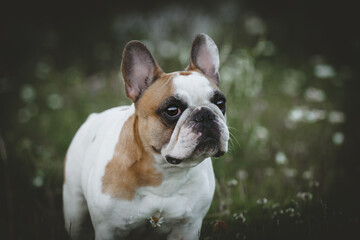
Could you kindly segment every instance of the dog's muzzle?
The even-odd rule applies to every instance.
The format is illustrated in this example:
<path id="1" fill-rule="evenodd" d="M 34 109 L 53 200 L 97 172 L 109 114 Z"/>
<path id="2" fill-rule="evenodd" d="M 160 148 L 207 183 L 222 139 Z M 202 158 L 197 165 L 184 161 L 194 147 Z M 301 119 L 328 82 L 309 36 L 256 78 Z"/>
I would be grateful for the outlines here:
<path id="1" fill-rule="evenodd" d="M 212 156 L 219 157 L 225 154 L 224 150 L 220 150 L 221 134 L 220 127 L 215 114 L 212 110 L 206 107 L 201 107 L 193 111 L 187 122 L 187 126 L 191 128 L 193 133 L 200 133 L 201 135 L 197 140 L 196 147 L 192 149 L 192 153 L 187 155 L 187 158 L 176 157 L 170 155 L 166 155 L 165 158 L 168 163 L 175 165 L 177 165 L 189 158 L 189 159 L 201 157 L 202 155 L 207 156 Z"/>

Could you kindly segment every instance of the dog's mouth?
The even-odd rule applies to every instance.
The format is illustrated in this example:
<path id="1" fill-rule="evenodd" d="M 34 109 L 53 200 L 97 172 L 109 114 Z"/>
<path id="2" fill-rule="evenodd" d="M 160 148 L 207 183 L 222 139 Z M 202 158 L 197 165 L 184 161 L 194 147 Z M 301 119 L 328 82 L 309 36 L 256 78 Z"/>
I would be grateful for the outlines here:
<path id="1" fill-rule="evenodd" d="M 208 157 L 219 157 L 224 155 L 225 153 L 224 151 L 220 150 L 219 144 L 219 140 L 212 138 L 208 137 L 197 145 L 190 157 L 184 158 L 178 158 L 167 155 L 165 157 L 167 162 L 173 165 L 177 165 L 184 161 L 184 160 L 196 158 L 197 159 L 201 158 L 201 156 L 204 156 L 204 159 Z"/>
<path id="2" fill-rule="evenodd" d="M 208 152 L 214 149 L 218 149 L 219 141 L 219 140 L 212 137 L 208 137 L 203 140 L 202 139 L 198 145 L 197 145 L 195 149 L 195 153 L 206 152 Z"/>
<path id="3" fill-rule="evenodd" d="M 168 155 L 164 158 L 166 158 L 167 162 L 171 163 L 169 164 L 177 165 L 181 163 L 184 159 L 180 159 L 174 158 Z"/>

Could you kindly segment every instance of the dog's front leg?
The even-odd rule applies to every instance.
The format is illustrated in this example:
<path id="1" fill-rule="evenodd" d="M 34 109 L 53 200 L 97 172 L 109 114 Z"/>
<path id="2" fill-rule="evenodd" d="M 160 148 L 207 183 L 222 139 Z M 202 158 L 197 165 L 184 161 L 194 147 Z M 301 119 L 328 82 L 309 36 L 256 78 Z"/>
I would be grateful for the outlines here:
<path id="1" fill-rule="evenodd" d="M 111 240 L 115 239 L 115 236 L 113 230 L 108 227 L 102 226 L 100 228 L 100 226 L 95 229 L 95 240 Z"/>
<path id="2" fill-rule="evenodd" d="M 126 236 L 130 233 L 127 231 L 122 231 L 106 224 L 102 224 L 98 226 L 97 226 L 95 230 L 95 240 L 112 240 L 116 239 L 119 240 L 123 239 L 127 239 Z"/>
<path id="3" fill-rule="evenodd" d="M 194 221 L 186 222 L 186 224 L 181 225 L 174 227 L 170 233 L 167 238 L 167 240 L 198 240 L 200 235 L 201 227 L 202 223 L 202 219 L 197 219 Z"/>

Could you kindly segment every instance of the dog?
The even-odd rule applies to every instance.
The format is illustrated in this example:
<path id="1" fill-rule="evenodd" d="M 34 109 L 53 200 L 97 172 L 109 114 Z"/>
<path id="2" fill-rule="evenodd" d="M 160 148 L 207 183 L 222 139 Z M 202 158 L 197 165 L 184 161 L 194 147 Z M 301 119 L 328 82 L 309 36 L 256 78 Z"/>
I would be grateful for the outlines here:
<path id="1" fill-rule="evenodd" d="M 131 106 L 115 107 L 101 113 L 92 113 L 74 136 L 66 155 L 64 172 L 63 201 L 65 226 L 72 239 L 88 239 L 90 231 L 94 239 L 144 239 L 157 238 L 190 240 L 199 238 L 202 222 L 211 204 L 215 187 L 215 181 L 211 157 L 221 157 L 228 149 L 229 133 L 225 118 L 226 99 L 219 89 L 219 55 L 217 47 L 213 40 L 206 34 L 198 34 L 193 41 L 190 56 L 190 63 L 184 71 L 166 73 L 162 71 L 145 45 L 138 41 L 130 41 L 123 51 L 121 67 L 126 94 L 133 102 Z"/>

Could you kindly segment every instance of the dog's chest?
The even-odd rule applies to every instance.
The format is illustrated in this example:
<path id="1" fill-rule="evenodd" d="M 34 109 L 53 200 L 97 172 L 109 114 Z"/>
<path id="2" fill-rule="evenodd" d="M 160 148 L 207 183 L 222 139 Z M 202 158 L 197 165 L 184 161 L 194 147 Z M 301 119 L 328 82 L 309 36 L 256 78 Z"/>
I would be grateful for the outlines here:
<path id="1" fill-rule="evenodd" d="M 167 232 L 178 225 L 188 221 L 200 214 L 198 209 L 196 209 L 194 202 L 192 202 L 190 197 L 186 194 L 175 194 L 171 196 L 159 196 L 149 193 L 145 195 L 137 194 L 135 198 L 130 202 L 118 201 L 115 205 L 112 212 L 111 222 L 116 223 L 117 221 L 119 229 L 128 229 L 126 230 L 142 229 L 148 231 Z"/>
<path id="2" fill-rule="evenodd" d="M 138 190 L 136 196 L 131 201 L 115 200 L 111 207 L 111 217 L 108 219 L 113 223 L 118 222 L 118 229 L 148 229 L 146 231 L 167 232 L 179 225 L 189 222 L 193 219 L 197 219 L 205 215 L 211 201 L 213 193 L 213 188 L 209 184 L 207 178 L 202 174 L 197 173 L 195 177 L 192 173 L 186 182 L 179 179 L 177 183 L 173 182 L 169 182 L 159 187 L 145 187 Z"/>

